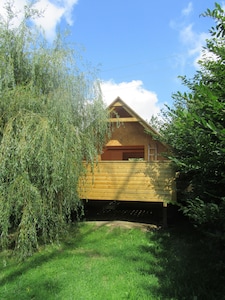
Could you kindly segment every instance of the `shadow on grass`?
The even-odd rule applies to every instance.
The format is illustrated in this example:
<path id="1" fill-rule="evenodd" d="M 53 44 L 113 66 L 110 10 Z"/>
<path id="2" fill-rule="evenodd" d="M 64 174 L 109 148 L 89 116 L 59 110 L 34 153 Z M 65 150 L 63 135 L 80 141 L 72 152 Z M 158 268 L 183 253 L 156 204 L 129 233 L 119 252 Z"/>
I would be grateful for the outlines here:
<path id="1" fill-rule="evenodd" d="M 77 253 L 77 248 L 81 245 L 85 238 L 93 233 L 97 229 L 94 226 L 86 227 L 82 234 L 77 231 L 77 227 L 70 231 L 70 235 L 63 237 L 63 242 L 60 247 L 50 248 L 49 252 L 46 250 L 33 256 L 25 262 L 17 265 L 13 263 L 5 268 L 6 272 L 0 270 L 0 299 L 20 300 L 33 299 L 60 299 L 56 296 L 64 289 L 67 282 L 55 275 L 51 269 L 55 260 L 58 265 L 54 266 L 54 270 L 57 270 L 57 266 L 65 264 L 64 268 L 71 268 L 66 262 L 67 258 L 73 255 L 88 256 L 93 257 L 98 255 L 97 250 L 102 251 L 98 247 L 99 243 L 99 239 L 109 239 L 113 241 L 110 245 L 110 256 L 117 257 L 121 257 L 126 260 L 135 265 L 135 269 L 144 277 L 141 280 L 140 289 L 145 291 L 143 295 L 155 295 L 155 298 L 150 297 L 142 299 L 179 300 L 221 300 L 225 299 L 225 273 L 222 256 L 219 254 L 219 250 L 211 248 L 212 243 L 208 243 L 207 239 L 195 230 L 189 224 L 181 223 L 172 228 L 146 233 L 148 237 L 148 243 L 143 244 L 141 243 L 137 246 L 139 250 L 135 255 L 125 247 L 120 249 L 116 244 L 119 231 L 114 230 L 113 234 L 107 235 L 104 231 L 99 235 L 97 240 L 95 235 L 88 240 L 89 246 L 86 250 L 82 247 Z M 150 284 L 150 277 L 155 277 L 159 284 Z M 43 274 L 42 267 L 48 263 L 47 272 Z M 41 271 L 32 276 L 39 267 Z M 139 299 L 133 297 L 134 300 Z"/>
<path id="2" fill-rule="evenodd" d="M 63 237 L 63 244 L 58 244 L 50 245 L 45 248 L 41 246 L 40 252 L 36 253 L 25 261 L 17 262 L 16 257 L 11 257 L 11 255 L 6 255 L 2 252 L 0 257 L 1 259 L 2 265 L 5 265 L 0 272 L 0 299 L 20 300 L 31 299 L 39 300 L 48 299 L 56 299 L 55 297 L 61 289 L 60 282 L 53 280 L 49 274 L 44 274 L 40 273 L 38 277 L 32 277 L 32 274 L 35 270 L 40 269 L 44 265 L 56 259 L 63 259 L 67 255 L 66 250 L 76 247 L 80 242 L 82 238 L 78 231 L 78 226 L 73 225 L 73 231 L 69 231 L 67 235 Z M 27 273 L 31 274 L 28 281 L 26 275 Z M 18 289 L 15 289 L 15 284 L 17 285 Z M 74 239 L 71 239 L 71 235 L 73 235 Z M 25 281 L 21 278 L 25 276 Z M 9 285 L 12 284 L 12 287 Z"/>
<path id="3" fill-rule="evenodd" d="M 70 269 L 76 266 L 71 266 L 71 262 L 73 259 L 77 262 L 77 268 L 80 268 L 80 272 L 82 273 L 81 266 L 78 264 L 82 261 L 82 258 L 86 258 L 86 260 L 94 260 L 101 258 L 101 249 L 97 248 L 101 241 L 101 245 L 103 236 L 108 243 L 115 243 L 117 239 L 116 233 L 107 235 L 108 228 L 101 228 L 104 230 L 100 230 L 100 235 L 95 234 L 96 228 L 95 226 L 85 224 L 85 226 L 81 225 L 81 231 L 76 232 L 79 227 L 72 227 L 68 235 L 63 237 L 63 241 L 60 246 L 50 246 L 36 254 L 22 263 L 17 264 L 16 261 L 11 258 L 6 266 L 0 270 L 0 299 L 13 300 L 22 300 L 33 299 L 37 300 L 48 299 L 76 299 L 71 297 L 67 294 L 62 296 L 63 291 L 68 292 L 67 286 L 70 279 L 68 276 L 75 276 L 79 276 L 79 272 L 74 274 Z M 83 272 L 89 276 L 86 262 Z M 119 252 L 117 247 L 115 247 L 115 251 L 119 256 Z M 78 297 L 78 299 L 85 299 L 85 295 L 84 298 Z M 76 282 L 76 278 L 74 278 L 74 282 Z M 2 253 L 0 258 L 3 258 Z M 83 285 L 87 288 L 88 285 Z"/>
<path id="4" fill-rule="evenodd" d="M 225 299 L 225 277 L 224 254 L 222 259 L 220 250 L 213 249 L 212 244 L 206 237 L 202 235 L 194 228 L 190 224 L 182 223 L 175 228 L 160 230 L 150 237 L 150 242 L 155 242 L 146 247 L 140 249 L 155 255 L 156 263 L 151 262 L 146 264 L 146 268 L 140 271 L 147 275 L 153 274 L 158 277 L 159 285 L 156 289 L 155 294 L 158 295 L 159 299 L 168 300 L 220 300 Z M 152 293 L 152 287 L 145 286 L 143 287 Z"/>

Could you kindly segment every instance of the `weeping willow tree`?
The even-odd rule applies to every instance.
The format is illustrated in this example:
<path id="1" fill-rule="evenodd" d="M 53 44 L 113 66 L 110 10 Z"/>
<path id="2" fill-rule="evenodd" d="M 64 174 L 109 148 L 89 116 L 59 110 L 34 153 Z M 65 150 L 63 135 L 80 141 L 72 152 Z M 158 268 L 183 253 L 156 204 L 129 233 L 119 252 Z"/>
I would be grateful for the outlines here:
<path id="1" fill-rule="evenodd" d="M 109 130 L 107 122 L 108 116 L 101 95 L 99 87 L 92 79 L 91 72 L 78 70 L 75 53 L 59 35 L 50 46 L 39 33 L 36 34 L 30 26 L 29 17 L 33 15 L 32 9 L 27 7 L 24 20 L 17 27 L 10 25 L 14 17 L 8 5 L 8 18 L 0 20 L 0 233 L 1 237 L 0 244 L 2 249 L 12 248 L 22 258 L 29 256 L 37 249 L 40 242 L 47 243 L 57 240 L 61 232 L 65 230 L 71 216 L 71 212 L 80 212 L 80 202 L 78 192 L 78 185 L 80 177 L 84 172 L 83 160 L 92 163 L 96 158 L 103 145 Z"/>

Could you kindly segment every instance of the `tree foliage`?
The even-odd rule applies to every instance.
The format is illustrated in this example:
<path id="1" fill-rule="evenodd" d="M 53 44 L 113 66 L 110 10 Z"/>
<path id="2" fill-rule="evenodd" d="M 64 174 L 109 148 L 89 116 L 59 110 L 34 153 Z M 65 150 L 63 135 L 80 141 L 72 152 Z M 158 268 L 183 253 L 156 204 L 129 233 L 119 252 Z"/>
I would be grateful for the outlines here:
<path id="1" fill-rule="evenodd" d="M 189 92 L 185 93 L 178 92 L 174 96 L 174 107 L 168 108 L 165 114 L 167 121 L 162 131 L 166 142 L 171 145 L 174 150 L 171 158 L 174 162 L 178 171 L 180 171 L 180 178 L 177 186 L 182 187 L 179 199 L 184 213 L 194 220 L 195 224 L 200 225 L 208 232 L 213 233 L 214 236 L 219 233 L 220 238 L 224 239 L 225 225 L 225 155 L 225 35 L 225 15 L 220 5 L 216 3 L 213 10 L 208 9 L 202 16 L 214 18 L 216 26 L 210 29 L 210 38 L 206 41 L 206 45 L 204 49 L 204 58 L 199 62 L 200 66 L 200 70 L 196 72 L 194 78 L 190 80 L 185 77 L 182 78 L 184 85 L 188 87 Z"/>
<path id="2" fill-rule="evenodd" d="M 101 99 L 100 89 L 89 70 L 82 71 L 77 68 L 76 53 L 59 34 L 53 44 L 49 45 L 39 33 L 30 27 L 29 17 L 33 17 L 35 13 L 31 7 L 26 7 L 25 17 L 18 27 L 12 26 L 13 15 L 9 5 L 8 7 L 8 20 L 0 19 L 0 167 L 0 243 L 2 248 L 12 247 L 23 258 L 32 254 L 40 241 L 46 243 L 57 240 L 59 235 L 63 231 L 70 220 L 72 212 L 79 212 L 80 206 L 78 191 L 78 183 L 85 170 L 82 161 L 93 162 L 96 158 L 103 145 L 109 130 L 107 121 L 108 117 L 104 104 Z"/>

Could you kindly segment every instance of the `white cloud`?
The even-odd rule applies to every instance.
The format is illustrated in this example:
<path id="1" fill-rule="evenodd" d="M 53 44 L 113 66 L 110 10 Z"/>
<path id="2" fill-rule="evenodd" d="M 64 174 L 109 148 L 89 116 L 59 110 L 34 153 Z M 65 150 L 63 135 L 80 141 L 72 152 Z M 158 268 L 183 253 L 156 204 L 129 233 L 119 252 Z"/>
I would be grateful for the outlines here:
<path id="1" fill-rule="evenodd" d="M 183 44 L 188 47 L 188 54 L 191 55 L 199 54 L 201 52 L 202 48 L 205 44 L 206 39 L 209 37 L 209 34 L 205 33 L 206 32 L 198 33 L 193 30 L 193 24 L 190 24 L 185 27 L 183 27 L 180 31 L 180 38 Z"/>
<path id="2" fill-rule="evenodd" d="M 108 105 L 118 97 L 119 97 L 138 114 L 145 120 L 150 120 L 151 116 L 160 113 L 160 107 L 157 103 L 158 101 L 156 93 L 145 89 L 141 80 L 134 80 L 130 82 L 122 82 L 118 84 L 112 81 L 106 81 L 101 83 L 101 88 L 103 96 L 103 99 L 106 103 Z"/>
<path id="3" fill-rule="evenodd" d="M 53 40 L 55 36 L 56 32 L 56 27 L 61 21 L 64 17 L 69 26 L 73 24 L 72 13 L 74 7 L 78 2 L 78 0 L 38 0 L 33 6 L 33 8 L 37 9 L 42 13 L 40 17 L 36 17 L 31 21 L 35 24 L 43 29 L 48 40 Z M 13 22 L 13 26 L 18 26 L 22 19 L 24 15 L 24 6 L 30 1 L 22 0 L 14 0 L 13 2 L 12 11 L 17 14 L 17 18 L 14 18 Z M 9 1 L 5 0 L 0 0 L 0 9 L 1 15 L 5 20 L 7 16 L 4 6 Z"/>
<path id="4" fill-rule="evenodd" d="M 16 15 L 16 17 L 12 19 L 10 25 L 12 28 L 17 27 L 18 27 L 24 17 L 24 9 L 23 9 L 27 2 L 26 0 L 18 0 L 12 1 L 10 2 L 6 0 L 2 0 L 1 2 L 0 0 L 0 17 L 5 21 L 7 21 L 7 17 L 8 17 L 6 8 L 10 3 L 10 8 L 12 12 Z"/>
<path id="5" fill-rule="evenodd" d="M 193 11 L 193 6 L 192 2 L 189 2 L 187 7 L 182 10 L 182 15 L 187 16 Z"/>
<path id="6" fill-rule="evenodd" d="M 180 74 L 185 74 L 190 66 L 196 68 L 194 69 L 199 69 L 200 67 L 199 61 L 216 60 L 219 58 L 210 52 L 206 49 L 203 48 L 206 46 L 206 40 L 210 38 L 210 34 L 207 29 L 207 32 L 199 31 L 197 30 L 198 26 L 194 22 L 190 22 L 190 14 L 193 10 L 193 1 L 188 3 L 188 6 L 182 10 L 180 16 L 176 19 L 170 20 L 169 26 L 174 30 L 178 32 L 179 39 L 181 48 L 180 52 L 176 54 L 176 60 L 173 65 L 175 67 L 180 69 Z M 225 4 L 223 1 L 221 5 L 222 9 L 225 9 Z"/>
<path id="7" fill-rule="evenodd" d="M 200 68 L 199 67 L 198 61 L 207 57 L 207 51 L 203 51 L 203 48 L 206 44 L 206 39 L 209 38 L 209 33 L 203 32 L 197 32 L 194 27 L 194 23 L 187 23 L 187 19 L 183 17 L 188 17 L 193 10 L 193 3 L 189 2 L 187 7 L 186 7 L 181 11 L 180 20 L 171 20 L 169 26 L 174 30 L 178 31 L 179 37 L 183 51 L 177 56 L 176 66 L 181 68 L 183 74 L 186 70 L 187 65 L 191 65 L 196 68 Z"/>
<path id="8" fill-rule="evenodd" d="M 183 45 L 187 47 L 186 52 L 187 50 L 187 58 L 193 58 L 193 65 L 197 68 L 199 67 L 198 62 L 201 59 L 203 59 L 203 57 L 207 57 L 206 51 L 207 50 L 203 51 L 203 47 L 206 43 L 206 39 L 209 38 L 209 34 L 204 32 L 198 33 L 193 30 L 193 24 L 190 24 L 185 27 L 183 27 L 180 31 L 180 38 Z M 203 54 L 204 51 L 204 56 Z"/>
<path id="9" fill-rule="evenodd" d="M 206 49 L 203 49 L 201 52 L 199 58 L 198 56 L 195 62 L 196 66 L 196 68 L 199 68 L 199 60 L 202 61 L 216 61 L 220 58 L 214 53 L 210 52 Z"/>
<path id="10" fill-rule="evenodd" d="M 190 24 L 182 28 L 181 29 L 179 33 L 180 34 L 180 38 L 183 44 L 190 44 L 194 39 L 193 24 Z"/>
<path id="11" fill-rule="evenodd" d="M 38 18 L 35 18 L 33 22 L 44 30 L 46 37 L 50 40 L 54 39 L 55 35 L 55 32 L 57 24 L 61 21 L 62 17 L 65 13 L 65 8 L 54 4 L 47 0 L 41 0 L 37 3 L 36 3 L 34 7 L 40 11 L 43 11 L 42 16 Z"/>

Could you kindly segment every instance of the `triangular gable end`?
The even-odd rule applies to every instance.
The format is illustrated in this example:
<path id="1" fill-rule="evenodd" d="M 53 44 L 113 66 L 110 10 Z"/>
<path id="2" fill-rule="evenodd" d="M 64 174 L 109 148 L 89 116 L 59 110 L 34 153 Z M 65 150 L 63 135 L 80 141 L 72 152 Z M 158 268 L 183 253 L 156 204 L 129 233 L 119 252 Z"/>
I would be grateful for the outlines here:
<path id="1" fill-rule="evenodd" d="M 169 147 L 157 139 L 159 133 L 155 130 L 145 121 L 132 109 L 120 98 L 118 97 L 110 104 L 108 108 L 110 115 L 109 121 L 113 124 L 120 124 L 120 126 L 113 126 L 112 135 L 106 144 L 104 148 L 103 152 L 101 156 L 101 160 L 125 160 L 136 159 L 148 161 L 157 160 L 163 160 L 167 159 L 163 155 L 163 153 L 168 153 Z"/>
<path id="2" fill-rule="evenodd" d="M 119 97 L 117 97 L 109 106 L 108 108 L 110 113 L 110 122 L 119 122 L 123 123 L 128 122 L 137 122 L 141 124 L 146 131 L 153 135 L 159 135 L 159 133 L 153 128 L 143 119 L 132 109 Z"/>

